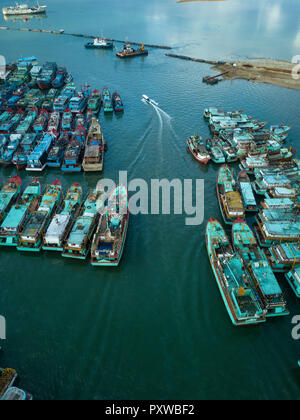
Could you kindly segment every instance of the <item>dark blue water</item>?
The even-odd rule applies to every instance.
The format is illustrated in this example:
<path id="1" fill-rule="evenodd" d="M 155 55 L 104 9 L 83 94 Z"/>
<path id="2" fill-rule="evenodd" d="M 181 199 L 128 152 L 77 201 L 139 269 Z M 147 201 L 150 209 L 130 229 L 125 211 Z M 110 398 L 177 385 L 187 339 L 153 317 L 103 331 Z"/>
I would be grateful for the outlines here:
<path id="1" fill-rule="evenodd" d="M 185 215 L 132 216 L 122 264 L 116 269 L 94 269 L 87 263 L 66 260 L 55 254 L 28 255 L 5 249 L 0 249 L 0 313 L 6 316 L 8 339 L 4 342 L 0 365 L 14 367 L 21 375 L 20 385 L 39 399 L 65 399 L 196 398 L 299 399 L 300 376 L 297 361 L 300 356 L 299 343 L 291 338 L 292 316 L 299 313 L 299 303 L 284 280 L 279 278 L 291 311 L 291 316 L 270 321 L 265 325 L 247 329 L 236 329 L 232 326 L 218 291 L 206 254 L 204 232 L 206 226 L 185 227 Z M 165 57 L 165 51 L 151 50 L 148 57 L 125 61 L 118 60 L 111 51 L 86 51 L 83 39 L 64 36 L 4 31 L 0 31 L 0 53 L 12 61 L 21 56 L 36 55 L 41 62 L 51 60 L 67 66 L 78 86 L 86 82 L 99 89 L 105 85 L 120 92 L 127 109 L 121 118 L 100 118 L 109 148 L 106 157 L 104 176 L 117 181 L 119 170 L 127 170 L 129 178 L 205 179 L 205 223 L 211 215 L 220 218 L 215 191 L 217 166 L 211 165 L 202 169 L 186 151 L 186 138 L 196 131 L 205 138 L 210 133 L 202 117 L 204 107 L 215 106 L 226 109 L 241 109 L 265 122 L 293 124 L 289 141 L 299 147 L 300 124 L 299 115 L 300 103 L 299 92 L 268 85 L 250 83 L 246 81 L 227 81 L 213 87 L 202 84 L 202 77 L 211 72 L 207 65 L 180 61 Z M 0 26 L 58 29 L 73 32 L 97 34 L 120 39 L 171 45 L 177 53 L 203 58 L 269 57 L 289 60 L 300 52 L 299 2 L 293 1 L 237 1 L 178 4 L 173 0 L 141 2 L 136 0 L 122 1 L 71 0 L 64 1 L 50 0 L 46 19 L 32 19 L 28 22 L 0 20 Z M 59 177 L 65 188 L 75 181 L 80 182 L 86 190 L 98 181 L 99 175 L 63 175 L 58 171 L 46 171 L 40 178 L 45 184 Z M 166 115 L 142 103 L 140 99 L 143 92 L 155 98 Z M 1 176 L 7 177 L 14 173 L 13 169 L 1 170 Z M 26 185 L 30 177 L 24 172 L 23 177 Z"/>

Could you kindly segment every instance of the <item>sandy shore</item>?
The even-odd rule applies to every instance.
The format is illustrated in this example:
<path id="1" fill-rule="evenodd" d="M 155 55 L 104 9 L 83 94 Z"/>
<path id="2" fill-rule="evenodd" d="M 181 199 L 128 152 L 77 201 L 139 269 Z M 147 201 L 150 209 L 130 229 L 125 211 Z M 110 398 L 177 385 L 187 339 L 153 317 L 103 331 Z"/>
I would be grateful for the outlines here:
<path id="1" fill-rule="evenodd" d="M 216 70 L 220 73 L 227 72 L 223 77 L 230 80 L 237 79 L 247 79 L 245 80 L 261 83 L 267 83 L 296 90 L 300 90 L 300 79 L 296 80 L 292 77 L 292 71 L 295 65 L 289 62 L 272 60 L 261 60 L 259 61 L 236 61 L 234 66 L 230 63 L 222 64 L 218 64 L 212 67 L 212 69 Z"/>

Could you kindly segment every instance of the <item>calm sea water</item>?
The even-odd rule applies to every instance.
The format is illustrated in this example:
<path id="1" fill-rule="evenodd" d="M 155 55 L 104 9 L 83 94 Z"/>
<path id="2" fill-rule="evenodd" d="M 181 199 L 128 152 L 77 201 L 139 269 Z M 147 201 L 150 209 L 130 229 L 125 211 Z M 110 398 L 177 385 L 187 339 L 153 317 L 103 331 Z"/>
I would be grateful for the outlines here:
<path id="1" fill-rule="evenodd" d="M 291 317 L 300 313 L 299 303 L 283 278 L 278 278 L 289 303 L 292 316 L 271 320 L 265 325 L 247 329 L 235 329 L 231 324 L 218 290 L 206 254 L 204 232 L 206 224 L 196 227 L 185 227 L 184 216 L 160 216 L 132 216 L 122 264 L 116 269 L 94 269 L 87 263 L 67 260 L 54 253 L 35 255 L 18 253 L 14 250 L 0 249 L 0 313 L 6 316 L 8 339 L 4 342 L 0 365 L 15 367 L 21 376 L 20 386 L 32 393 L 36 399 L 210 399 L 214 398 L 281 399 L 299 399 L 300 373 L 296 363 L 300 356 L 299 343 L 291 339 Z M 125 61 L 118 60 L 111 51 L 87 51 L 83 48 L 84 40 L 71 37 L 0 31 L 0 53 L 12 61 L 21 56 L 36 55 L 40 61 L 52 60 L 68 67 L 78 85 L 87 82 L 97 89 L 105 85 L 120 92 L 126 107 L 124 117 L 100 118 L 109 147 L 106 157 L 104 176 L 118 181 L 118 170 L 127 170 L 130 178 L 188 178 L 205 180 L 205 222 L 211 216 L 220 217 L 215 191 L 217 166 L 211 165 L 202 169 L 186 151 L 186 138 L 196 131 L 206 139 L 209 133 L 201 114 L 206 106 L 216 106 L 226 109 L 243 109 L 261 120 L 294 125 L 288 141 L 300 147 L 299 93 L 273 86 L 240 81 L 224 82 L 212 87 L 202 84 L 202 77 L 211 72 L 208 66 L 166 58 L 163 51 L 153 49 L 148 57 Z M 269 57 L 289 60 L 300 51 L 299 3 L 295 0 L 259 1 L 230 0 L 223 2 L 176 4 L 175 0 L 128 1 L 78 0 L 50 0 L 46 19 L 33 18 L 28 22 L 0 19 L 0 26 L 64 29 L 68 31 L 103 35 L 115 38 L 170 45 L 176 52 L 203 58 Z M 63 175 L 58 171 L 48 171 L 40 175 L 44 185 L 59 177 L 65 188 L 77 180 L 87 189 L 94 186 L 99 179 L 97 175 Z M 139 100 L 143 92 L 156 99 L 167 114 L 159 113 Z M 13 169 L 0 170 L 3 178 L 13 175 Z M 23 173 L 25 185 L 30 177 Z"/>

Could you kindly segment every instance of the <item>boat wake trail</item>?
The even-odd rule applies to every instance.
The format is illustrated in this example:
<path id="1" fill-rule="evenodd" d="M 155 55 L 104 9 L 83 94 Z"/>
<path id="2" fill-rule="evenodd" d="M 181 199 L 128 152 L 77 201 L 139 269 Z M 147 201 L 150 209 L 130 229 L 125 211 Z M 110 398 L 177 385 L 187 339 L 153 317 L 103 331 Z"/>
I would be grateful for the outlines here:
<path id="1" fill-rule="evenodd" d="M 144 150 L 147 142 L 145 141 L 149 135 L 152 129 L 152 123 L 151 118 L 144 133 L 139 140 L 137 147 L 137 148 L 134 152 L 134 158 L 132 159 L 130 159 L 131 164 L 129 165 L 129 169 L 132 170 L 134 169 L 136 165 L 140 162 L 141 158 L 144 153 Z"/>

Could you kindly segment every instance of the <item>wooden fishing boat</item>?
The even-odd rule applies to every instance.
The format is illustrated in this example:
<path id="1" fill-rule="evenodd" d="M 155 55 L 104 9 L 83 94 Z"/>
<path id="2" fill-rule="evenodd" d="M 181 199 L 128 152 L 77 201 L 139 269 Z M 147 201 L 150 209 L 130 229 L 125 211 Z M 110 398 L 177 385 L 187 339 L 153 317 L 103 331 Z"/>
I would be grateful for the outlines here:
<path id="1" fill-rule="evenodd" d="M 238 218 L 245 218 L 245 210 L 241 195 L 238 190 L 238 188 L 232 172 L 227 165 L 222 165 L 219 170 L 217 177 L 217 195 L 220 209 L 223 219 L 226 224 L 231 224 Z"/>
<path id="2" fill-rule="evenodd" d="M 128 193 L 125 186 L 119 185 L 112 193 L 109 199 L 107 207 L 101 212 L 97 230 L 93 239 L 91 251 L 91 264 L 94 266 L 118 266 L 121 260 L 123 253 L 128 230 L 129 216 Z"/>
<path id="3" fill-rule="evenodd" d="M 96 118 L 93 118 L 88 134 L 86 141 L 85 148 L 85 152 L 82 165 L 84 171 L 88 172 L 97 171 L 102 171 L 104 163 L 104 141 L 101 126 L 99 122 Z"/>
<path id="4" fill-rule="evenodd" d="M 189 149 L 194 158 L 200 163 L 207 164 L 211 159 L 211 157 L 206 148 L 201 137 L 194 135 L 189 138 L 187 142 L 188 146 Z"/>

